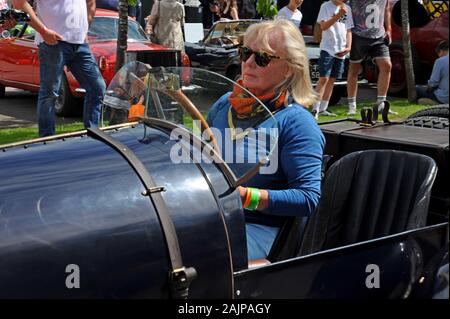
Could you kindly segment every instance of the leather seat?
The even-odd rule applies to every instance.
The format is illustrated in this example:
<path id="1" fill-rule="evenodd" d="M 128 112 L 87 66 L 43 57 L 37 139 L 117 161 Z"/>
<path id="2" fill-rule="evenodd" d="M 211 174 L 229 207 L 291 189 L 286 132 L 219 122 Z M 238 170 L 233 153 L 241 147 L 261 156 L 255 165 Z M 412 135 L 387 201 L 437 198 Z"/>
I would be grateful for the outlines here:
<path id="1" fill-rule="evenodd" d="M 308 221 L 299 254 L 304 255 L 385 236 L 425 226 L 427 218 L 431 189 L 437 173 L 437 166 L 433 159 L 424 155 L 400 151 L 388 150 L 369 150 L 348 154 L 333 164 L 327 172 L 322 185 L 322 195 L 318 208 Z"/>
<path id="2" fill-rule="evenodd" d="M 309 217 L 288 217 L 281 228 L 277 235 L 267 258 L 269 261 L 274 262 L 288 259 L 296 256 L 299 250 L 302 239 Z M 324 154 L 322 162 L 321 173 L 322 180 L 323 179 L 328 168 L 333 159 L 333 156 Z"/>

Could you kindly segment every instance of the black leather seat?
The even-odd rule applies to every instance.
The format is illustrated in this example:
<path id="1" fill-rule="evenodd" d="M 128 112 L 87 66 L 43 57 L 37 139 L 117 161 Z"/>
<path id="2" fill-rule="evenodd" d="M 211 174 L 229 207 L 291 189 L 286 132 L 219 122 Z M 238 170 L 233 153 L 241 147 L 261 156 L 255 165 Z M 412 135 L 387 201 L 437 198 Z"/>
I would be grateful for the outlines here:
<path id="1" fill-rule="evenodd" d="M 303 235 L 308 221 L 308 217 L 288 217 L 284 223 L 275 239 L 271 249 L 267 258 L 270 262 L 274 262 L 288 259 L 296 256 L 299 250 Z M 333 158 L 331 155 L 324 154 L 322 162 L 321 175 L 323 179 L 328 168 Z"/>
<path id="2" fill-rule="evenodd" d="M 316 212 L 308 221 L 299 254 L 304 255 L 332 248 L 355 243 L 425 226 L 427 218 L 431 189 L 437 173 L 437 167 L 433 159 L 424 155 L 400 151 L 386 150 L 370 150 L 352 153 L 345 156 L 333 164 L 327 172 L 322 185 L 322 197 Z"/>

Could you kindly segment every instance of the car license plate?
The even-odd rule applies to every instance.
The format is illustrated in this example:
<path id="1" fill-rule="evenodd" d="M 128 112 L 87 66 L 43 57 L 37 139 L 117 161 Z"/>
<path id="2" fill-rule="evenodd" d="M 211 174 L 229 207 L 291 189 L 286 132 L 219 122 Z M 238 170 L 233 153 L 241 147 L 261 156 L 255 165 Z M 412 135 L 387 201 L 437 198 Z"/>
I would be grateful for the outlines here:
<path id="1" fill-rule="evenodd" d="M 310 74 L 311 80 L 318 80 L 320 78 L 319 67 L 317 64 L 311 64 L 310 67 Z"/>

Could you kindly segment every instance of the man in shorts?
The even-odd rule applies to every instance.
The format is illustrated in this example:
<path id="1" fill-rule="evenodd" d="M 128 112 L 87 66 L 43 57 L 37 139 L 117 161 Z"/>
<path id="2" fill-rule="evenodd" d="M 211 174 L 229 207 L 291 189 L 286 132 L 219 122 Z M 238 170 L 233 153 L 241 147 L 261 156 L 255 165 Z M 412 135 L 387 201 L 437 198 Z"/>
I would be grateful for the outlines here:
<path id="1" fill-rule="evenodd" d="M 317 120 L 320 115 L 329 116 L 336 116 L 336 114 L 327 111 L 328 105 L 333 91 L 333 87 L 336 79 L 342 77 L 345 67 L 344 60 L 351 48 L 353 21 L 350 7 L 345 4 L 343 0 L 331 0 L 322 4 L 317 21 L 320 25 L 322 32 L 322 39 L 320 45 L 321 51 L 319 61 L 320 78 L 316 87 L 316 90 L 320 98 L 318 102 L 314 104 L 312 113 Z"/>
<path id="2" fill-rule="evenodd" d="M 350 63 L 348 75 L 348 97 L 349 109 L 347 114 L 351 116 L 356 114 L 356 103 L 358 74 L 360 69 L 361 63 L 369 56 L 374 60 L 379 69 L 377 88 L 378 93 L 377 100 L 379 111 L 383 111 L 390 82 L 391 72 L 392 66 L 389 51 L 389 47 L 392 38 L 391 25 L 391 10 L 389 0 L 351 0 L 349 4 L 352 10 L 354 26 L 352 30 L 352 46 L 350 54 Z M 390 110 L 391 114 L 397 114 Z"/>

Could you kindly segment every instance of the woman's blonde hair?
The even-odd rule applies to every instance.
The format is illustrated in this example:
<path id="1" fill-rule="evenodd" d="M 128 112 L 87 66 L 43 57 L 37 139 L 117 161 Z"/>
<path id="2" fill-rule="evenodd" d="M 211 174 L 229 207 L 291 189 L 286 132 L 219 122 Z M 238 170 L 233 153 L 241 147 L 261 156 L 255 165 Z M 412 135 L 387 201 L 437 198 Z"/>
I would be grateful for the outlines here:
<path id="1" fill-rule="evenodd" d="M 287 89 L 295 101 L 303 106 L 310 107 L 318 100 L 318 96 L 313 88 L 310 77 L 309 64 L 305 43 L 302 35 L 296 26 L 288 20 L 282 19 L 278 19 L 259 23 L 251 25 L 247 30 L 244 36 L 243 42 L 245 46 L 250 42 L 257 41 L 261 44 L 260 49 L 265 51 L 270 54 L 275 54 L 275 50 L 269 45 L 269 35 L 274 32 L 282 35 L 282 39 L 278 39 L 283 42 L 279 44 L 282 49 L 283 53 L 282 57 L 286 59 L 292 74 L 276 87 L 276 90 L 282 90 Z"/>

